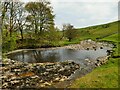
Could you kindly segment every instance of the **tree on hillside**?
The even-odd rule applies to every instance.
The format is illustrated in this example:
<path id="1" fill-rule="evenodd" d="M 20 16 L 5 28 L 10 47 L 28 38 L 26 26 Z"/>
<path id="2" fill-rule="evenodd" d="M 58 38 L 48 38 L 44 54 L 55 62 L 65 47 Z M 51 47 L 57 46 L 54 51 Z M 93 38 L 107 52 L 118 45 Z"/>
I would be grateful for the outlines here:
<path id="1" fill-rule="evenodd" d="M 75 30 L 73 25 L 69 24 L 65 24 L 67 25 L 64 25 L 65 35 L 68 39 L 70 41 L 75 38 L 77 37 L 77 30 Z"/>
<path id="2" fill-rule="evenodd" d="M 54 29 L 54 15 L 51 13 L 53 13 L 52 8 L 50 5 L 50 2 L 44 0 L 40 0 L 40 2 L 31 2 L 27 3 L 25 7 L 29 14 L 27 17 L 27 20 L 30 25 L 31 23 L 31 26 L 35 33 L 37 36 L 37 34 L 40 35 L 43 33 L 41 32 L 51 31 L 49 30 Z"/>
<path id="3" fill-rule="evenodd" d="M 68 27 L 66 25 L 68 24 L 63 24 L 62 29 L 63 35 L 62 33 L 62 38 L 61 39 L 65 37 L 65 29 Z"/>

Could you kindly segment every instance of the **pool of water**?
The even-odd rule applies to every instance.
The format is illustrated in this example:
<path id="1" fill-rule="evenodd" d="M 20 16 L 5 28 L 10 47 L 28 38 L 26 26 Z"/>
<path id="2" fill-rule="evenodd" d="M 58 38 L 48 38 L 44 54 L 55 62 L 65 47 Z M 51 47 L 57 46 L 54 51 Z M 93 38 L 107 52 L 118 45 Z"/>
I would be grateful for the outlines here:
<path id="1" fill-rule="evenodd" d="M 37 63 L 52 62 L 62 62 L 66 60 L 73 60 L 77 63 L 81 63 L 84 62 L 85 59 L 95 60 L 97 58 L 102 56 L 106 56 L 107 54 L 107 48 L 100 49 L 94 50 L 77 50 L 69 49 L 61 48 L 57 48 L 59 49 L 43 50 L 25 50 L 14 53 L 9 54 L 8 57 L 9 58 L 14 60 L 23 61 L 21 62 Z"/>

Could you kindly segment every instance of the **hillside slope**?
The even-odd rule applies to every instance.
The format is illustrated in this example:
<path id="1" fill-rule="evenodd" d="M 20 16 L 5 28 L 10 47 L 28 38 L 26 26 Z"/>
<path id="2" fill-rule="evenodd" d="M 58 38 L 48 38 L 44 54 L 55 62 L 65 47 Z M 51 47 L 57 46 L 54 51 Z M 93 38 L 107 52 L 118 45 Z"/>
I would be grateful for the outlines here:
<path id="1" fill-rule="evenodd" d="M 114 34 L 117 34 L 118 32 L 118 21 L 114 22 L 111 23 L 105 24 L 94 26 L 87 27 L 85 28 L 77 29 L 79 33 L 79 34 L 80 38 L 79 36 L 80 40 L 81 40 L 85 39 L 90 38 L 94 40 L 104 38 Z"/>

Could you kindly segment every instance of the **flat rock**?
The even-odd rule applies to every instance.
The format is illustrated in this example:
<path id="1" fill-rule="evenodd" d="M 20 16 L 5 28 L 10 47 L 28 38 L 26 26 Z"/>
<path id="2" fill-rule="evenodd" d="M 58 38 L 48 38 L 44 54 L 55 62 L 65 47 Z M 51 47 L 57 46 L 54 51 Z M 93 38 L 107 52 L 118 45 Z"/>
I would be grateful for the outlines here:
<path id="1" fill-rule="evenodd" d="M 8 62 L 7 59 L 5 59 L 4 61 L 3 59 L 3 63 L 6 64 L 2 67 L 0 69 L 3 70 L 1 77 L 2 81 L 3 85 L 2 83 L 2 88 L 12 88 L 29 87 L 44 87 L 49 86 L 57 82 L 61 82 L 67 80 L 70 75 L 78 69 L 80 68 L 80 65 L 75 63 L 76 62 L 70 61 L 61 62 L 53 63 L 35 63 L 31 64 L 27 63 L 23 63 L 21 62 L 8 59 Z"/>

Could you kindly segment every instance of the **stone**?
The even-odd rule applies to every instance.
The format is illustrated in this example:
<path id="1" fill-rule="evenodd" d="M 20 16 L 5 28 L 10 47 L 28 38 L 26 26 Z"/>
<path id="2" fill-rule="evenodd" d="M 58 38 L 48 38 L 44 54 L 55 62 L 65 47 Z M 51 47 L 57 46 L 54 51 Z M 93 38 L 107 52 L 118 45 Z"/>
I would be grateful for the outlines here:
<path id="1" fill-rule="evenodd" d="M 87 58 L 84 60 L 88 62 L 90 60 Z"/>
<path id="2" fill-rule="evenodd" d="M 9 87 L 8 83 L 3 83 L 2 86 L 2 88 L 6 88 Z"/>
<path id="3" fill-rule="evenodd" d="M 70 66 L 68 65 L 69 66 L 65 66 L 64 69 L 66 70 L 70 70 Z"/>
<path id="4" fill-rule="evenodd" d="M 9 79 L 13 80 L 16 79 L 16 78 L 17 77 L 13 76 Z"/>
<path id="5" fill-rule="evenodd" d="M 46 82 L 44 83 L 45 87 L 46 85 L 48 86 L 52 85 L 50 83 Z"/>
<path id="6" fill-rule="evenodd" d="M 18 69 L 14 69 L 15 72 L 20 72 L 22 70 Z"/>
<path id="7" fill-rule="evenodd" d="M 67 77 L 65 76 L 61 77 L 64 79 L 67 79 Z"/>
<path id="8" fill-rule="evenodd" d="M 40 77 L 36 75 L 31 77 L 33 79 L 38 78 Z"/>
<path id="9" fill-rule="evenodd" d="M 21 82 L 17 80 L 13 80 L 15 81 L 11 81 L 11 84 L 15 84 Z"/>
<path id="10" fill-rule="evenodd" d="M 60 78 L 60 81 L 64 81 L 66 80 L 62 78 L 61 80 Z"/>
<path id="11" fill-rule="evenodd" d="M 45 84 L 41 84 L 40 87 L 45 87 Z"/>
<path id="12" fill-rule="evenodd" d="M 45 70 L 49 72 L 54 70 L 54 68 L 50 68 Z"/>
<path id="13" fill-rule="evenodd" d="M 44 72 L 43 75 L 45 75 L 45 76 L 49 74 L 49 72 Z"/>
<path id="14" fill-rule="evenodd" d="M 86 48 L 86 50 L 90 50 L 90 48 Z"/>
<path id="15" fill-rule="evenodd" d="M 60 78 L 58 77 L 54 79 L 56 80 L 54 81 L 59 81 Z"/>
<path id="16" fill-rule="evenodd" d="M 90 39 L 86 40 L 89 42 L 92 42 L 92 40 Z"/>
<path id="17" fill-rule="evenodd" d="M 64 71 L 65 69 L 66 68 L 61 68 L 58 72 Z"/>
<path id="18" fill-rule="evenodd" d="M 78 69 L 81 67 L 78 65 L 76 65 L 75 68 Z"/>
<path id="19" fill-rule="evenodd" d="M 0 76 L 0 79 L 4 79 L 8 77 L 6 76 Z"/>
<path id="20" fill-rule="evenodd" d="M 12 87 L 17 88 L 19 84 L 19 88 L 24 87 L 44 87 L 52 85 L 53 83 L 63 81 L 69 79 L 66 77 L 69 77 L 73 72 L 79 68 L 79 64 L 77 64 L 73 61 L 60 62 L 52 64 L 50 63 L 39 64 L 35 63 L 33 64 L 25 63 L 25 64 L 20 62 L 20 63 L 17 61 L 12 61 L 6 60 L 6 63 L 5 64 L 9 62 L 13 62 L 14 64 L 5 65 L 4 67 L 0 68 L 2 71 L 3 69 L 2 77 L 0 77 L 1 78 L 2 78 L 3 85 L 1 86 L 7 88 L 7 87 L 14 88 Z M 40 83 L 41 85 L 37 84 Z"/>
<path id="21" fill-rule="evenodd" d="M 100 47 L 100 49 L 103 49 L 103 47 Z"/>
<path id="22" fill-rule="evenodd" d="M 104 56 L 102 57 L 98 57 L 95 63 L 96 66 L 99 66 L 105 64 L 108 60 L 108 56 Z"/>

